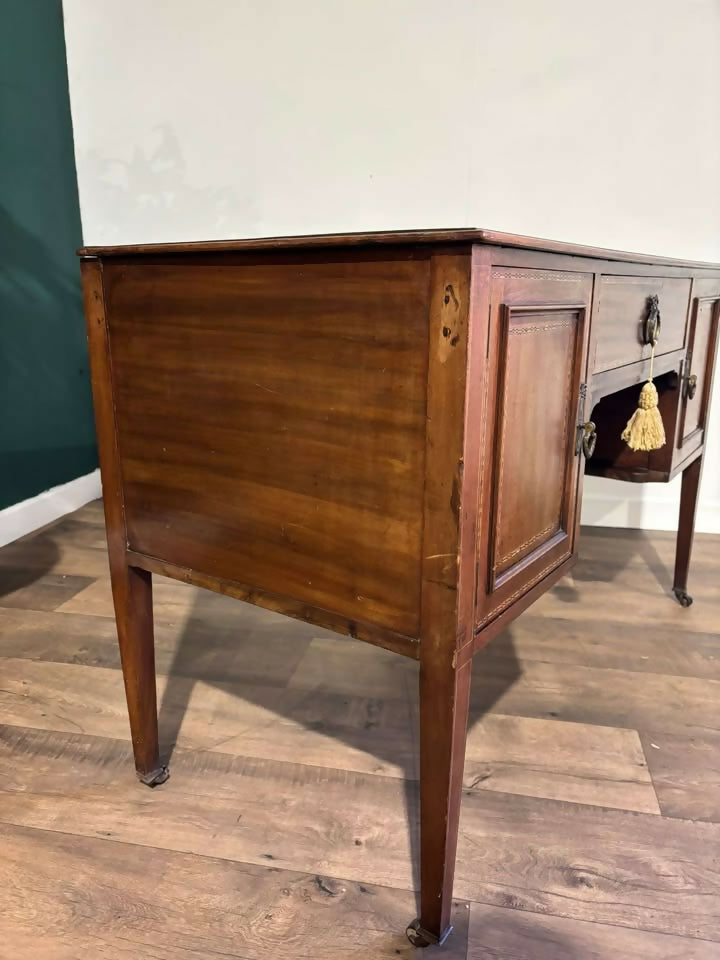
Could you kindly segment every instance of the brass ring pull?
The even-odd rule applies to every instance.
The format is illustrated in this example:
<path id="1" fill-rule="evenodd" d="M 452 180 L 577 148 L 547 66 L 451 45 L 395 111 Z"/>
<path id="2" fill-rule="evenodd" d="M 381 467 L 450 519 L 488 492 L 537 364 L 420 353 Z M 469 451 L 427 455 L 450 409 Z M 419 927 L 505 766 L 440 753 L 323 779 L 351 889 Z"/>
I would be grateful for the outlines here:
<path id="1" fill-rule="evenodd" d="M 696 393 L 697 387 L 697 383 L 698 379 L 696 374 L 693 374 L 687 377 L 685 385 L 685 389 L 686 395 L 688 399 L 693 399 Z"/>
<path id="2" fill-rule="evenodd" d="M 661 329 L 661 320 L 658 295 L 653 295 L 648 298 L 648 313 L 643 325 L 643 344 L 655 346 L 658 341 Z"/>
<path id="3" fill-rule="evenodd" d="M 591 420 L 581 425 L 582 434 L 581 443 L 583 453 L 586 459 L 590 459 L 593 455 L 596 447 L 597 439 L 596 425 Z"/>

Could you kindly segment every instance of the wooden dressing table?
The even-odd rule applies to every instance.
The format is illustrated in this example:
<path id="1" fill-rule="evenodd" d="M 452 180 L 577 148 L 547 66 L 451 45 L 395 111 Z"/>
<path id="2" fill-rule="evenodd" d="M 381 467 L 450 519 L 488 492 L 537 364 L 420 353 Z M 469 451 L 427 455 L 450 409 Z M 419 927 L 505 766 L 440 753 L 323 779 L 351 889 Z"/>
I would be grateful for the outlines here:
<path id="1" fill-rule="evenodd" d="M 674 590 L 679 602 L 688 605 L 687 580 L 720 314 L 720 266 L 634 255 L 476 230 L 465 229 L 222 242 L 93 248 L 80 250 L 113 593 L 136 767 L 141 781 L 154 786 L 168 777 L 158 752 L 151 574 L 166 575 L 297 617 L 390 649 L 420 661 L 421 915 L 407 933 L 416 944 L 442 941 L 449 931 L 472 656 L 571 568 L 576 556 L 583 472 L 642 483 L 683 476 Z M 619 439 L 649 368 L 646 320 L 655 296 L 662 320 L 654 368 L 668 443 L 654 453 L 634 453 Z"/>

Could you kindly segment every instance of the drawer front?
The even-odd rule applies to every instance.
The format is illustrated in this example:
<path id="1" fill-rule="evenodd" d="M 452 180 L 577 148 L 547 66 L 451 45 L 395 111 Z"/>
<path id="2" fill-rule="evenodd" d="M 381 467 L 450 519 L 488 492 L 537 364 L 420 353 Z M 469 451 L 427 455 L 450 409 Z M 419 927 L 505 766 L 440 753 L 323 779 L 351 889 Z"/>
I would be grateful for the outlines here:
<path id="1" fill-rule="evenodd" d="M 579 389 L 586 362 L 588 317 L 593 278 L 588 275 L 498 270 L 493 274 L 491 312 L 488 415 L 491 432 L 481 445 L 487 453 L 481 479 L 481 498 L 477 564 L 476 622 L 480 627 L 514 602 L 573 553 L 577 520 L 577 492 L 580 460 L 575 451 L 579 405 Z"/>
<path id="2" fill-rule="evenodd" d="M 657 296 L 661 322 L 656 351 L 656 356 L 678 350 L 684 346 L 691 284 L 690 279 L 682 278 L 601 276 L 598 305 L 594 326 L 597 333 L 594 368 L 596 373 L 645 359 L 650 356 L 651 346 L 644 342 L 644 328 L 650 307 L 650 298 Z"/>

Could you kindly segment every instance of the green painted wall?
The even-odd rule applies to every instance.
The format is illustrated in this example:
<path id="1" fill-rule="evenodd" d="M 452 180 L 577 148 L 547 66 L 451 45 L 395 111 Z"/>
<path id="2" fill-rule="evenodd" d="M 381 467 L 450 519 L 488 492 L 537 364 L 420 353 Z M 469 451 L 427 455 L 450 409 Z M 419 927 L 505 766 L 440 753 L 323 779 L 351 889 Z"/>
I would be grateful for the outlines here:
<path id="1" fill-rule="evenodd" d="M 0 0 L 0 509 L 94 470 L 97 464 L 78 263 L 74 250 L 81 244 L 81 228 L 73 148 L 61 0 Z"/>

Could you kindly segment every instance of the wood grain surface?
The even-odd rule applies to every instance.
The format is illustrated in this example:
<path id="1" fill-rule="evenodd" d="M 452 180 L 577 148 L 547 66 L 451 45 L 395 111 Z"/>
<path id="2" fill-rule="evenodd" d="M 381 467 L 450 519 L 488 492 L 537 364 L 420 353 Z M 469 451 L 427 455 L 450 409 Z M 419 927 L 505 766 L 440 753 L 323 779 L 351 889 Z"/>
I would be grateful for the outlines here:
<path id="1" fill-rule="evenodd" d="M 224 581 L 233 581 L 410 636 L 417 636 L 425 456 L 428 257 L 407 253 L 374 258 L 318 261 L 280 256 L 229 270 L 224 264 L 158 265 L 109 263 L 103 268 L 106 308 L 112 346 L 113 382 L 129 549 Z"/>

